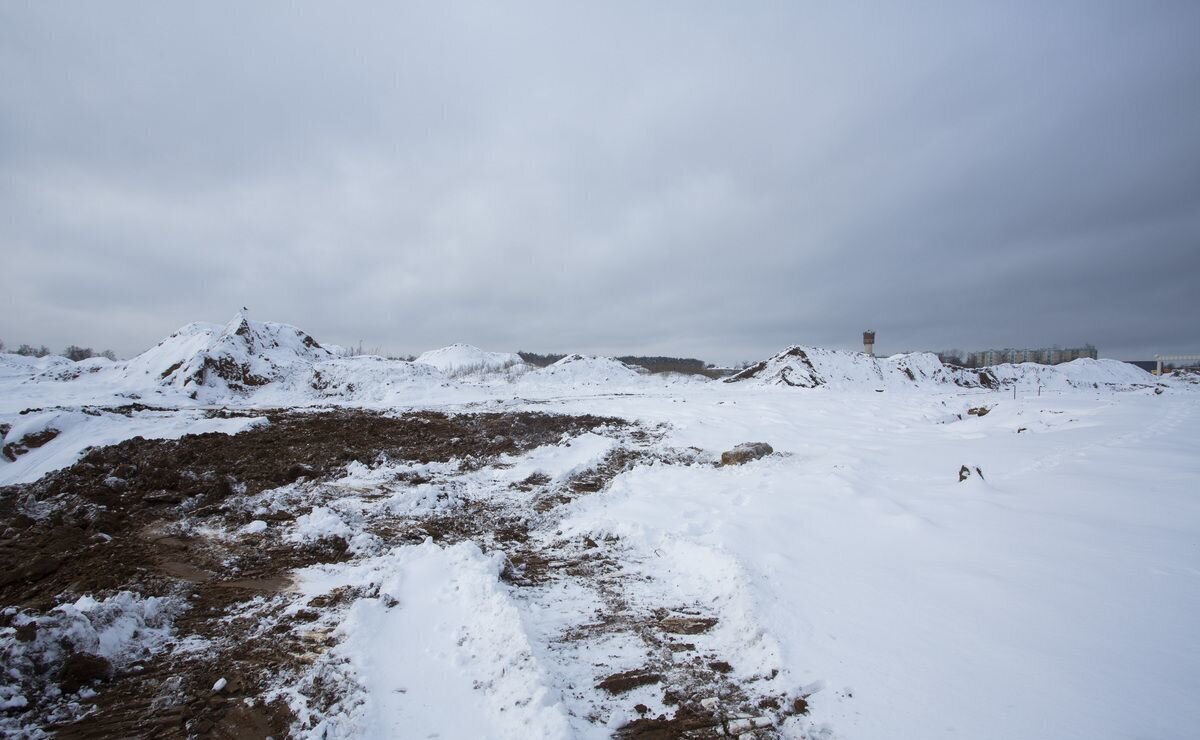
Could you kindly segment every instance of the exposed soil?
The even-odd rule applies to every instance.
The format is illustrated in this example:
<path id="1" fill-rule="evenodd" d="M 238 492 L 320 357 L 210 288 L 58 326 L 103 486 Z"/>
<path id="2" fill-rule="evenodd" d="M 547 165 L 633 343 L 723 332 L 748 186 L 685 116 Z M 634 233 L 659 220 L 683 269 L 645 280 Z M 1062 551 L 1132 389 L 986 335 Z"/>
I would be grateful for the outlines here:
<path id="1" fill-rule="evenodd" d="M 633 670 L 612 675 L 599 682 L 596 687 L 612 694 L 622 694 L 640 686 L 656 684 L 661 682 L 663 678 L 661 674 L 640 670 Z"/>
<path id="2" fill-rule="evenodd" d="M 15 462 L 17 458 L 33 449 L 39 448 L 55 439 L 59 434 L 58 430 L 51 428 L 42 431 L 26 435 L 22 439 L 4 445 L 2 451 L 3 456 L 9 460 Z M 8 430 L 4 430 L 6 435 Z"/>
<path id="3" fill-rule="evenodd" d="M 775 720 L 797 712 L 794 697 L 766 694 L 751 681 L 735 679 L 729 657 L 696 648 L 719 619 L 694 603 L 654 608 L 627 600 L 621 562 L 629 556 L 618 537 L 554 538 L 557 506 L 606 489 L 615 477 L 641 464 L 714 464 L 698 449 L 665 449 L 657 444 L 663 432 L 608 418 L 527 413 L 448 414 L 425 412 L 393 416 L 361 411 L 265 412 L 271 423 L 237 434 L 188 435 L 178 440 L 135 439 L 89 452 L 76 464 L 31 484 L 0 489 L 0 627 L 15 626 L 17 615 L 41 615 L 86 593 L 99 598 L 122 591 L 172 598 L 184 606 L 173 621 L 176 636 L 208 641 L 203 651 L 165 651 L 134 665 L 113 666 L 98 656 L 68 651 L 64 662 L 22 679 L 34 723 L 54 707 L 55 691 L 95 690 L 90 715 L 40 725 L 66 738 L 159 737 L 280 738 L 297 722 L 286 704 L 268 692 L 281 676 L 298 676 L 334 645 L 329 617 L 366 594 L 344 587 L 299 604 L 289 582 L 294 569 L 351 558 L 347 541 L 335 536 L 301 544 L 277 536 L 242 539 L 213 537 L 205 533 L 235 531 L 254 520 L 285 522 L 348 492 L 329 481 L 342 477 L 351 462 L 459 463 L 442 483 L 452 486 L 456 476 L 507 465 L 499 459 L 590 432 L 606 434 L 620 442 L 595 465 L 559 481 L 538 472 L 503 487 L 504 496 L 455 498 L 435 515 L 371 519 L 365 529 L 389 547 L 431 539 L 446 544 L 467 540 L 508 555 L 501 579 L 529 595 L 559 579 L 575 579 L 598 593 L 606 607 L 593 621 L 564 633 L 562 642 L 597 640 L 623 632 L 643 644 L 648 661 L 641 669 L 597 676 L 596 687 L 614 702 L 625 702 L 627 693 L 655 686 L 671 714 L 654 717 L 639 703 L 641 717 L 617 731 L 619 737 L 776 737 Z M 304 688 L 311 709 L 323 713 L 346 699 L 344 686 L 317 682 Z M 389 491 L 428 483 L 441 474 L 400 471 L 387 484 Z M 246 501 L 265 491 L 290 491 L 287 506 L 252 509 Z M 20 624 L 16 639 L 35 639 L 37 625 Z M 351 495 L 367 497 L 386 494 L 358 489 Z M 251 413 L 213 411 L 213 416 Z"/>
<path id="4" fill-rule="evenodd" d="M 347 542 L 336 537 L 301 546 L 265 539 L 256 547 L 233 547 L 190 532 L 198 527 L 232 528 L 251 520 L 235 501 L 279 485 L 337 475 L 351 462 L 460 460 L 464 469 L 482 466 L 506 453 L 519 453 L 597 428 L 624 426 L 618 419 L 531 413 L 450 415 L 427 412 L 394 417 L 360 410 L 318 413 L 270 413 L 270 424 L 235 435 L 211 433 L 170 440 L 134 439 L 88 452 L 78 463 L 31 484 L 0 488 L 0 626 L 9 625 L 16 614 L 40 615 L 85 593 L 100 597 L 125 590 L 148 596 L 173 596 L 189 605 L 175 621 L 176 634 L 212 639 L 212 650 L 181 656 L 162 655 L 123 672 L 114 672 L 101 657 L 69 653 L 63 666 L 46 666 L 43 675 L 24 677 L 34 716 L 47 684 L 71 692 L 83 687 L 98 688 L 94 713 L 78 721 L 50 727 L 61 737 L 283 737 L 292 720 L 285 705 L 257 702 L 270 678 L 313 652 L 314 646 L 302 612 L 275 627 L 270 639 L 250 639 L 259 620 L 228 620 L 256 601 L 277 599 L 294 568 L 347 558 Z M 525 525 L 490 511 L 420 523 L 423 535 L 456 540 L 489 528 L 499 540 L 521 542 Z M 222 692 L 211 689 L 221 676 L 228 680 Z"/>

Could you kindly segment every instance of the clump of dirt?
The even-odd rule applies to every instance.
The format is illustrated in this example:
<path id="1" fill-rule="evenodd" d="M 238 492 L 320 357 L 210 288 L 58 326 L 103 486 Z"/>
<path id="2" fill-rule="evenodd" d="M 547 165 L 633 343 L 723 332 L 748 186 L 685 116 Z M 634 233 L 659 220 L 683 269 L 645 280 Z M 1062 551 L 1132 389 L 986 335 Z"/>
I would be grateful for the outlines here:
<path id="1" fill-rule="evenodd" d="M 676 711 L 673 717 L 644 718 L 632 721 L 618 729 L 616 737 L 621 739 L 652 740 L 676 740 L 684 738 L 712 736 L 720 730 L 720 721 L 714 712 L 697 707 L 685 706 Z"/>
<path id="2" fill-rule="evenodd" d="M 50 442 L 60 434 L 58 429 L 48 428 L 44 430 L 26 435 L 22 439 L 4 445 L 2 451 L 3 456 L 11 462 L 15 462 L 17 458 L 33 449 L 39 448 Z"/>
<path id="3" fill-rule="evenodd" d="M 981 417 L 985 416 L 990 412 L 991 408 L 986 406 L 981 406 L 977 407 L 972 407 L 967 410 L 967 414 L 974 416 Z"/>
<path id="4" fill-rule="evenodd" d="M 769 444 L 762 442 L 748 442 L 737 445 L 732 449 L 722 453 L 720 459 L 721 466 L 738 465 L 753 461 L 774 453 L 773 448 Z"/>
<path id="5" fill-rule="evenodd" d="M 717 619 L 713 618 L 681 615 L 673 615 L 661 619 L 658 624 L 661 629 L 669 634 L 692 635 L 705 633 L 717 624 Z"/>
<path id="6" fill-rule="evenodd" d="M 657 684 L 661 682 L 664 677 L 660 674 L 645 670 L 632 670 L 611 675 L 599 682 L 595 687 L 613 694 L 621 694 L 642 686 Z"/>
<path id="7" fill-rule="evenodd" d="M 575 493 L 593 493 L 602 490 L 617 476 L 632 469 L 639 464 L 643 464 L 650 459 L 650 455 L 644 451 L 631 449 L 627 447 L 620 447 L 607 454 L 603 460 L 595 467 L 580 473 L 573 477 L 569 483 L 569 489 Z"/>
<path id="8" fill-rule="evenodd" d="M 102 656 L 81 652 L 76 652 L 70 654 L 61 666 L 59 673 L 59 684 L 66 693 L 74 693 L 84 686 L 99 681 L 105 680 L 111 676 L 113 669 L 111 662 Z"/>
<path id="9" fill-rule="evenodd" d="M 960 483 L 969 479 L 973 474 L 978 476 L 982 481 L 984 479 L 981 468 L 977 466 L 971 467 L 966 465 L 962 465 L 959 470 L 958 479 Z"/>

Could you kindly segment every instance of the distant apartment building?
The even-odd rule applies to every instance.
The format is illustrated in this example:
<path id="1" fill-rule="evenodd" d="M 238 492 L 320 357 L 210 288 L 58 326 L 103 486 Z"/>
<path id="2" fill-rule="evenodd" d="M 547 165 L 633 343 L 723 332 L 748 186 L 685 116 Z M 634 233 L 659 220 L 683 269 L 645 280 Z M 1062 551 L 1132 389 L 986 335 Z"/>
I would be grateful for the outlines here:
<path id="1" fill-rule="evenodd" d="M 1098 359 L 1097 348 L 1089 344 L 1082 347 L 1062 349 L 1058 348 L 1024 349 L 994 349 L 977 352 L 967 353 L 966 367 L 983 367 L 1009 363 L 1025 363 L 1029 362 L 1050 365 L 1055 365 L 1083 358 Z"/>

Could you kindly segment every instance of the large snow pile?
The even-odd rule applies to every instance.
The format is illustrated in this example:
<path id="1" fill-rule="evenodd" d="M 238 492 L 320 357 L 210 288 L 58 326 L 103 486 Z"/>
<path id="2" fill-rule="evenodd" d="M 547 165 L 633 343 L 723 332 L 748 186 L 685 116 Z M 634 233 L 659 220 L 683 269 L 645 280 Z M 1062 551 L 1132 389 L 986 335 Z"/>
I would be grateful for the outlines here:
<path id="1" fill-rule="evenodd" d="M 375 356 L 356 356 L 336 359 L 314 365 L 309 376 L 307 389 L 298 389 L 311 394 L 314 390 L 318 397 L 363 402 L 402 402 L 411 397 L 414 391 L 445 386 L 449 384 L 442 372 L 428 364 L 387 359 Z"/>
<path id="2" fill-rule="evenodd" d="M 1028 363 L 999 365 L 989 368 L 1003 385 L 1016 383 L 1022 386 L 1033 385 L 1053 389 L 1088 388 L 1108 387 L 1115 388 L 1155 384 L 1156 380 L 1153 375 L 1130 363 L 1115 360 L 1082 358 L 1067 363 L 1051 366 Z"/>
<path id="3" fill-rule="evenodd" d="M 640 378 L 641 374 L 632 367 L 614 359 L 576 354 L 571 354 L 548 366 L 530 372 L 524 378 L 528 383 L 579 386 L 614 385 L 627 384 Z"/>
<path id="4" fill-rule="evenodd" d="M 240 312 L 223 327 L 211 324 L 189 324 L 156 346 L 127 363 L 125 372 L 131 376 L 143 375 L 157 378 L 164 384 L 180 388 L 202 387 L 240 391 L 280 380 L 317 362 L 333 359 L 333 355 L 310 336 L 292 325 L 252 321 Z"/>
<path id="5" fill-rule="evenodd" d="M 64 366 L 72 365 L 71 361 L 61 356 L 51 355 L 40 358 L 10 353 L 0 352 L 0 379 L 25 379 Z"/>
<path id="6" fill-rule="evenodd" d="M 466 372 L 472 368 L 526 367 L 515 354 L 490 353 L 460 345 L 433 353 L 433 362 L 419 363 L 335 353 L 298 328 L 284 323 L 252 321 L 240 312 L 226 325 L 198 322 L 187 324 L 147 351 L 126 362 L 113 362 L 99 357 L 75 363 L 57 356 L 37 359 L 5 354 L 0 356 L 0 382 L 13 385 L 10 407 L 43 406 L 49 398 L 62 405 L 102 404 L 132 400 L 155 404 L 204 403 L 243 403 L 252 400 L 255 404 L 300 405 L 333 399 L 350 402 L 403 402 L 449 384 L 439 365 Z"/>
<path id="7" fill-rule="evenodd" d="M 912 353 L 879 358 L 864 354 L 802 346 L 792 346 L 770 358 L 729 377 L 725 382 L 752 381 L 761 384 L 812 388 L 816 387 L 894 389 L 953 385 L 963 387 L 1039 386 L 1052 389 L 1091 388 L 1095 387 L 1126 388 L 1154 384 L 1153 376 L 1131 364 L 1114 360 L 1082 359 L 1054 366 L 1031 363 L 1001 365 L 979 369 L 971 369 L 946 366 L 932 353 Z"/>
<path id="8" fill-rule="evenodd" d="M 449 377 L 458 377 L 470 375 L 479 375 L 515 369 L 525 370 L 527 366 L 518 354 L 503 352 L 489 352 L 468 344 L 457 343 L 443 348 L 425 352 L 417 358 L 416 362 L 433 366 Z"/>
<path id="9" fill-rule="evenodd" d="M 848 352 L 796 345 L 728 378 L 725 382 L 754 381 L 760 384 L 814 388 L 823 386 L 837 388 L 898 388 L 945 384 L 953 384 L 968 387 L 993 384 L 994 380 L 988 373 L 948 368 L 931 353 L 903 354 L 885 358 L 879 358 L 860 353 Z"/>

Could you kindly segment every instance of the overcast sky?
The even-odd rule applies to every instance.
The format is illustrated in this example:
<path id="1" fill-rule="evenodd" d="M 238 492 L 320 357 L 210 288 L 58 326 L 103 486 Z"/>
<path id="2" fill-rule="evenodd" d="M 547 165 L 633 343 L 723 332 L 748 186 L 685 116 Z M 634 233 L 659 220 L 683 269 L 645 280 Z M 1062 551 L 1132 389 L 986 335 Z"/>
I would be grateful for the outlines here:
<path id="1" fill-rule="evenodd" d="M 488 349 L 686 355 L 722 362 L 761 358 L 793 342 L 858 349 L 862 329 L 878 330 L 877 351 L 1096 344 L 1102 355 L 1132 360 L 1200 345 L 1200 2 L 774 3 L 732 2 L 452 3 L 76 3 L 9 0 L 0 14 L 0 339 L 62 347 L 71 342 L 134 355 L 189 321 L 225 322 L 245 304 L 252 318 L 293 323 L 323 341 L 414 353 L 462 340 Z"/>

